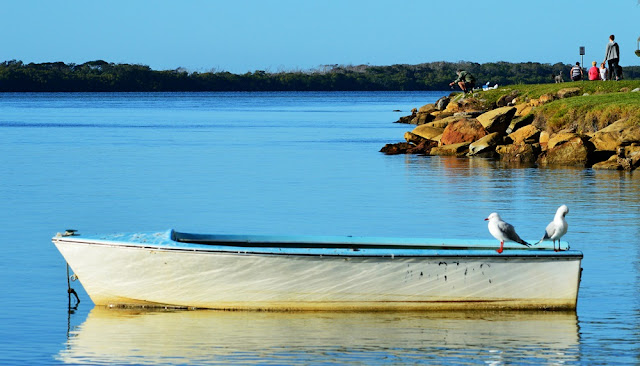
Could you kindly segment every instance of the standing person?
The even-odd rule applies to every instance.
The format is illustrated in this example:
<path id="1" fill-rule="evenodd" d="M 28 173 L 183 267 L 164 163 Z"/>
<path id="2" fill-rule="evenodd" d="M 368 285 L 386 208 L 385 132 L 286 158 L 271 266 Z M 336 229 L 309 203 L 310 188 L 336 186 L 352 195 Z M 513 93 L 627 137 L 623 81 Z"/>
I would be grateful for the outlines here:
<path id="1" fill-rule="evenodd" d="M 457 83 L 461 89 L 465 94 L 472 92 L 475 85 L 475 77 L 470 73 L 461 69 L 456 70 L 457 75 L 457 79 L 452 82 L 448 85 L 452 86 Z"/>
<path id="2" fill-rule="evenodd" d="M 581 67 L 579 62 L 576 62 L 576 65 L 571 68 L 570 72 L 570 76 L 572 81 L 577 81 L 582 80 L 583 76 L 583 72 L 582 67 Z"/>
<path id="3" fill-rule="evenodd" d="M 603 80 L 609 80 L 607 79 L 608 75 L 608 70 L 606 67 L 604 62 L 602 63 L 601 63 L 599 71 L 600 73 L 600 79 Z"/>
<path id="4" fill-rule="evenodd" d="M 606 49 L 605 59 L 604 61 L 608 63 L 608 68 L 609 72 L 608 79 L 613 81 L 613 75 L 614 73 L 616 82 L 619 78 L 618 66 L 619 60 L 619 46 L 615 41 L 615 37 L 612 33 L 609 38 L 609 42 Z"/>
<path id="5" fill-rule="evenodd" d="M 593 81 L 594 80 L 599 80 L 600 78 L 600 74 L 598 69 L 596 65 L 597 65 L 597 62 L 595 61 L 592 62 L 592 67 L 588 70 L 588 74 L 589 80 Z"/>

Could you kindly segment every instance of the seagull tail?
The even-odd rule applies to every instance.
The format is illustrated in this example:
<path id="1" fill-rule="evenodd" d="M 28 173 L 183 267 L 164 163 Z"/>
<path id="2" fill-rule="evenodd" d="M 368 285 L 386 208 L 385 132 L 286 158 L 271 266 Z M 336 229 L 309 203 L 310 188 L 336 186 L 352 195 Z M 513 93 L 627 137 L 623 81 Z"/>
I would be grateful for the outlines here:
<path id="1" fill-rule="evenodd" d="M 521 239 L 520 238 L 517 242 L 526 246 L 529 247 L 531 246 L 531 244 Z"/>
<path id="2" fill-rule="evenodd" d="M 550 236 L 546 230 L 545 233 L 543 237 L 537 242 L 533 245 L 541 244 L 540 243 L 546 240 L 550 240 Z"/>

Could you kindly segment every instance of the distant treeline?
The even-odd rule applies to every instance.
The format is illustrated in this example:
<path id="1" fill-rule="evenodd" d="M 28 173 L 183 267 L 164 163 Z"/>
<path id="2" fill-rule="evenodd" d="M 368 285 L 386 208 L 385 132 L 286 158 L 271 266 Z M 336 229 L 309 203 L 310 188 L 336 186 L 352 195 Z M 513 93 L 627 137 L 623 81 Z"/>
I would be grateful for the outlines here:
<path id="1" fill-rule="evenodd" d="M 497 62 L 480 64 L 468 62 L 435 62 L 416 65 L 371 66 L 367 65 L 326 65 L 314 70 L 282 72 L 273 73 L 260 70 L 243 74 L 235 74 L 228 72 L 189 72 L 183 69 L 156 71 L 147 66 L 135 64 L 115 64 L 100 60 L 77 64 L 67 64 L 62 62 L 25 64 L 20 61 L 13 60 L 0 63 L 0 92 L 50 92 L 193 91 L 392 91 L 447 90 L 457 68 L 465 69 L 475 75 L 478 87 L 488 82 L 493 85 L 553 83 L 553 76 L 561 72 L 566 82 L 571 65 L 559 63 L 554 64 Z M 624 67 L 624 78 L 640 78 L 640 66 Z"/>

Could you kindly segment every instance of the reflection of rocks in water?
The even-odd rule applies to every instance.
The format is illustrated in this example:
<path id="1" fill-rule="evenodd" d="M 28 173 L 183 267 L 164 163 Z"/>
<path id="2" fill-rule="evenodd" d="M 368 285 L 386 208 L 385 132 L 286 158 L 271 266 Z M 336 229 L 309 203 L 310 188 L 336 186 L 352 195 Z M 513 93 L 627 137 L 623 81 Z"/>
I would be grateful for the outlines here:
<path id="1" fill-rule="evenodd" d="M 335 363 L 359 362 L 365 364 L 378 361 L 381 357 L 403 363 L 423 362 L 427 358 L 435 363 L 466 362 L 470 353 L 480 362 L 516 363 L 523 358 L 535 363 L 575 362 L 579 359 L 577 318 L 575 312 L 440 312 L 419 313 L 287 312 L 159 311 L 148 311 L 95 307 L 86 320 L 71 336 L 56 358 L 66 363 L 155 364 L 259 363 L 264 364 L 277 363 L 281 364 L 326 362 L 328 352 Z"/>

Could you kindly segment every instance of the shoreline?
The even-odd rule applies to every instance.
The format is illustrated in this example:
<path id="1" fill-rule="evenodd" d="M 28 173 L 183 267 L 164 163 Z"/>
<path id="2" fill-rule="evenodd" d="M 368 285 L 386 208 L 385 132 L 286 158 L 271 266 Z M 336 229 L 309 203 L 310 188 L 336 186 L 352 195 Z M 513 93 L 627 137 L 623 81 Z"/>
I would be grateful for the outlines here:
<path id="1" fill-rule="evenodd" d="M 478 90 L 466 96 L 459 93 L 451 93 L 435 102 L 413 109 L 411 115 L 402 117 L 396 122 L 417 126 L 404 134 L 404 142 L 386 144 L 380 151 L 386 154 L 415 154 L 429 156 L 485 157 L 516 164 L 528 164 L 539 167 L 548 165 L 577 166 L 598 169 L 621 170 L 634 170 L 640 166 L 640 112 L 637 107 L 640 103 L 640 80 L 576 82 L 552 84 L 522 85 L 512 85 L 491 90 Z"/>

